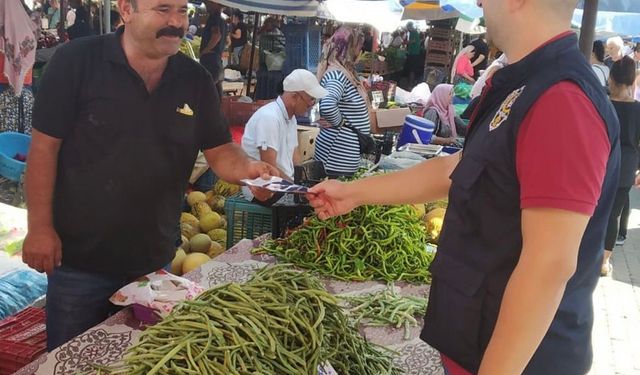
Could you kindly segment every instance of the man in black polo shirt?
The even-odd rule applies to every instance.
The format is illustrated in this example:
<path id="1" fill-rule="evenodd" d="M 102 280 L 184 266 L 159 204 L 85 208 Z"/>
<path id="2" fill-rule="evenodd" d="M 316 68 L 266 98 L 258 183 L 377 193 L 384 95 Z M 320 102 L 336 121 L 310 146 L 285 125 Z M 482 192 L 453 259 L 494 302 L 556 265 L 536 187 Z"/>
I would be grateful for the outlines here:
<path id="1" fill-rule="evenodd" d="M 51 350 L 105 319 L 114 309 L 107 299 L 118 289 L 138 277 L 166 266 L 172 260 L 182 200 L 197 153 L 202 150 L 212 168 L 222 179 L 236 183 L 243 179 L 278 173 L 265 163 L 251 160 L 234 144 L 220 110 L 219 98 L 211 77 L 203 67 L 178 52 L 179 45 L 188 25 L 186 0 L 118 0 L 124 25 L 114 34 L 82 39 L 63 46 L 54 55 L 42 80 L 34 110 L 34 131 L 26 176 L 29 231 L 24 243 L 23 260 L 33 268 L 48 273 L 47 312 L 48 349 Z M 269 197 L 265 191 L 256 191 L 263 200 Z"/>

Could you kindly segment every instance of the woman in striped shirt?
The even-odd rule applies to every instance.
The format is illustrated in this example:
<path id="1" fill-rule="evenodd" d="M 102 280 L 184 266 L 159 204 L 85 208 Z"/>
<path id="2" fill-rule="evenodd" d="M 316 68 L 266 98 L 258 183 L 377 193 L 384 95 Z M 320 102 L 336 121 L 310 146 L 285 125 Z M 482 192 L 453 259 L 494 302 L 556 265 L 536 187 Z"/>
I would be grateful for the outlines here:
<path id="1" fill-rule="evenodd" d="M 371 116 L 370 105 L 367 92 L 358 80 L 353 67 L 364 42 L 364 38 L 362 34 L 344 26 L 339 28 L 326 43 L 323 49 L 323 57 L 318 70 L 318 77 L 322 86 L 330 93 L 320 101 L 320 114 L 329 123 L 322 128 L 316 142 L 315 159 L 321 161 L 330 177 L 352 176 L 358 169 L 360 161 L 360 153 L 358 139 L 354 131 L 342 125 L 346 125 L 356 128 L 365 135 L 370 134 L 371 122 L 375 117 Z"/>

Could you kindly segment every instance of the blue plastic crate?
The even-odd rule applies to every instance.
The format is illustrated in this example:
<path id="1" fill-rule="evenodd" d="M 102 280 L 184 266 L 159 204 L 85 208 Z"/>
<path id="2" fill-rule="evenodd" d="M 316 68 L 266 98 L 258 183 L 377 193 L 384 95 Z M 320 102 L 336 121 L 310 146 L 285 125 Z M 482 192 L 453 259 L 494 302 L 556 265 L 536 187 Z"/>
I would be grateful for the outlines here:
<path id="1" fill-rule="evenodd" d="M 284 27 L 286 59 L 284 70 L 285 75 L 296 69 L 305 69 L 316 73 L 321 56 L 322 50 L 321 42 L 322 32 L 322 28 L 319 26 L 304 24 L 289 24 Z"/>
<path id="2" fill-rule="evenodd" d="M 29 149 L 31 141 L 31 137 L 22 133 L 14 132 L 4 132 L 0 134 L 0 174 L 9 180 L 18 182 L 26 167 L 26 163 L 15 159 L 14 156 L 19 153 L 26 155 Z"/>

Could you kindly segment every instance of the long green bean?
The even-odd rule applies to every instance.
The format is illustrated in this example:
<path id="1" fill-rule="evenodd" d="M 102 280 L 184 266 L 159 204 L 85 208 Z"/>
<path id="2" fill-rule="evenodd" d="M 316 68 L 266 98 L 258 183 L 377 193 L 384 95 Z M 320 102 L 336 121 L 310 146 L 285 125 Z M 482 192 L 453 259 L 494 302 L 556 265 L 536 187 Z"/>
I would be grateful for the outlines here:
<path id="1" fill-rule="evenodd" d="M 373 326 L 392 326 L 396 328 L 404 328 L 404 340 L 410 339 L 410 329 L 419 325 L 416 316 L 420 318 L 426 313 L 427 299 L 419 297 L 400 295 L 394 291 L 393 286 L 391 286 L 382 292 L 357 296 L 340 296 L 339 298 L 343 300 L 347 303 L 347 314 L 354 321 L 356 325 Z"/>
<path id="2" fill-rule="evenodd" d="M 127 374 L 275 374 L 317 374 L 318 364 L 328 362 L 342 374 L 369 375 L 398 374 L 402 373 L 393 363 L 393 353 L 370 343 L 363 338 L 338 304 L 338 300 L 324 289 L 318 279 L 306 272 L 295 271 L 290 263 L 265 268 L 257 272 L 251 280 L 244 284 L 230 283 L 207 290 L 195 300 L 181 302 L 170 315 L 157 324 L 146 329 L 141 335 L 138 344 L 128 349 L 123 366 L 113 370 L 121 372 L 124 367 Z"/>

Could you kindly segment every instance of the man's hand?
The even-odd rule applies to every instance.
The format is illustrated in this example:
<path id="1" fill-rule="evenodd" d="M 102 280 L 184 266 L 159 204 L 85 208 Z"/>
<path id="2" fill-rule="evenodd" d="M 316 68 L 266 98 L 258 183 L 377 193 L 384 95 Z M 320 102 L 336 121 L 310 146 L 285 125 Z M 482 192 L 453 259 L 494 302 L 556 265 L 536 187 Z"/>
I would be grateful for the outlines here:
<path id="1" fill-rule="evenodd" d="M 260 161 L 250 161 L 248 168 L 249 178 L 254 179 L 260 177 L 266 179 L 270 179 L 271 176 L 281 177 L 279 170 L 275 167 L 267 163 Z M 252 193 L 255 198 L 261 201 L 265 201 L 273 197 L 273 192 L 263 188 L 249 187 Z"/>
<path id="2" fill-rule="evenodd" d="M 637 188 L 640 188 L 640 174 L 638 174 L 637 176 L 636 174 L 634 186 Z"/>
<path id="3" fill-rule="evenodd" d="M 310 205 L 314 208 L 320 219 L 325 220 L 331 217 L 342 215 L 348 213 L 358 206 L 357 202 L 354 198 L 350 188 L 350 184 L 341 182 L 334 180 L 330 180 L 319 184 L 310 189 L 307 195 Z"/>
<path id="4" fill-rule="evenodd" d="M 39 272 L 44 272 L 50 276 L 54 268 L 61 265 L 62 253 L 62 247 L 60 239 L 57 232 L 51 227 L 28 231 L 23 245 L 22 256 L 23 261 L 31 267 Z"/>

